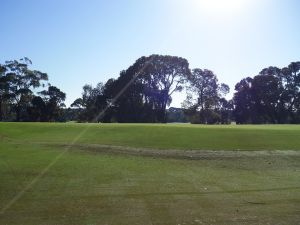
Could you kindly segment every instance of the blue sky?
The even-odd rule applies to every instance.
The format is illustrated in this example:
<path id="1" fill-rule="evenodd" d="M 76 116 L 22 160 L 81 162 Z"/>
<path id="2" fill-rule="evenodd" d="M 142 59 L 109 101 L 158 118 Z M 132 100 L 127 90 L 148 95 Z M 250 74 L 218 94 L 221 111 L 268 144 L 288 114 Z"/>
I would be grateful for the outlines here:
<path id="1" fill-rule="evenodd" d="M 81 95 L 82 87 L 86 83 L 95 85 L 100 81 L 104 82 L 111 77 L 117 77 L 120 71 L 125 69 L 141 56 L 155 53 L 181 56 L 186 58 L 190 63 L 191 68 L 205 68 L 213 70 L 217 75 L 220 81 L 230 85 L 232 95 L 235 84 L 246 76 L 254 76 L 265 67 L 274 65 L 281 67 L 288 65 L 291 61 L 300 61 L 300 1 L 294 0 L 151 0 L 118 0 L 18 0 L 1 0 L 1 37 L 0 63 L 12 59 L 18 59 L 24 56 L 29 57 L 33 62 L 33 68 L 48 73 L 51 85 L 56 85 L 67 94 L 67 105 Z M 183 95 L 175 95 L 173 101 L 172 106 L 179 106 L 183 99 Z"/>

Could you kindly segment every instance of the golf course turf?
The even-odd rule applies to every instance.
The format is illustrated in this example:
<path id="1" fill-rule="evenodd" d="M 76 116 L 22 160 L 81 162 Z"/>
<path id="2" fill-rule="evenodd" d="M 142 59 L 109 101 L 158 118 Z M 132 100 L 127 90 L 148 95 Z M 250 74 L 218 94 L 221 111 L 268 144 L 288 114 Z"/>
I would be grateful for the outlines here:
<path id="1" fill-rule="evenodd" d="M 0 224 L 43 224 L 47 225 L 66 224 L 106 224 L 110 225 L 185 224 L 300 224 L 300 125 L 216 125 L 212 126 L 177 124 L 88 124 L 66 123 L 0 123 Z"/>

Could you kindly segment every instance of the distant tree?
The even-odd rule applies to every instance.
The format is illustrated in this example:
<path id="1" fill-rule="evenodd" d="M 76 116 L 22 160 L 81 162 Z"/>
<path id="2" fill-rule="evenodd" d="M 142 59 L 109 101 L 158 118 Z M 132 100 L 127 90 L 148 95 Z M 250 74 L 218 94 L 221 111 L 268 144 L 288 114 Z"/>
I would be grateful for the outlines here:
<path id="1" fill-rule="evenodd" d="M 252 115 L 256 113 L 254 107 L 254 103 L 252 95 L 252 78 L 248 77 L 243 79 L 238 83 L 236 84 L 235 89 L 236 93 L 234 94 L 235 116 L 236 121 L 238 124 L 243 123 L 252 123 Z"/>
<path id="2" fill-rule="evenodd" d="M 44 103 L 45 104 L 44 109 L 45 107 L 44 114 L 44 120 L 49 121 L 59 121 L 62 116 L 62 108 L 65 107 L 64 100 L 65 102 L 66 94 L 63 92 L 58 88 L 54 86 L 50 86 L 49 85 L 48 90 L 41 91 L 40 93 L 43 97 Z M 44 107 L 40 107 L 41 109 Z"/>
<path id="3" fill-rule="evenodd" d="M 71 121 L 76 122 L 74 121 L 79 121 L 79 116 L 82 111 L 82 109 L 78 108 L 74 108 L 71 107 L 67 108 L 62 108 L 62 115 L 60 119 L 62 121 Z"/>
<path id="4" fill-rule="evenodd" d="M 40 87 L 43 84 L 40 82 L 48 80 L 48 74 L 35 70 L 28 69 L 32 62 L 27 58 L 23 58 L 19 60 L 7 61 L 5 65 L 6 72 L 6 76 L 10 78 L 9 86 L 9 95 L 11 98 L 16 114 L 16 121 L 25 120 L 28 105 L 29 105 L 33 97 L 32 89 Z"/>
<path id="5" fill-rule="evenodd" d="M 180 123 L 184 123 L 188 122 L 188 119 L 187 119 L 183 109 L 179 108 L 171 107 L 168 109 L 167 110 L 167 122 L 172 123 L 176 123 L 174 122 Z"/>
<path id="6" fill-rule="evenodd" d="M 127 70 L 121 71 L 120 76 L 115 80 L 110 80 L 105 84 L 104 94 L 107 98 L 107 103 L 111 106 L 107 113 L 111 115 L 110 120 L 121 122 L 166 122 L 166 108 L 172 101 L 171 96 L 174 92 L 182 90 L 185 79 L 190 72 L 189 69 L 187 60 L 177 57 L 169 56 L 152 55 L 148 57 L 141 57 L 131 66 Z"/>
<path id="7" fill-rule="evenodd" d="M 31 101 L 31 104 L 27 109 L 29 117 L 28 121 L 39 122 L 44 122 L 48 121 L 47 119 L 47 115 L 46 104 L 42 97 L 38 96 L 34 96 Z"/>
<path id="8" fill-rule="evenodd" d="M 96 87 L 95 88 L 91 85 L 85 85 L 83 88 L 82 97 L 75 100 L 71 105 L 71 107 L 81 109 L 79 115 L 79 120 L 82 121 L 90 121 L 90 122 L 94 121 L 99 113 L 103 110 L 106 105 L 106 98 L 104 95 L 104 87 L 103 83 L 98 83 Z"/>
<path id="9" fill-rule="evenodd" d="M 248 78 L 244 79 L 239 83 L 236 86 L 235 90 L 237 91 L 234 96 L 235 106 L 235 114 L 237 123 L 278 123 L 278 107 L 281 89 L 279 81 L 276 77 L 271 75 L 261 74 L 253 78 Z"/>
<path id="10" fill-rule="evenodd" d="M 140 77 L 136 73 L 140 70 L 136 68 L 141 64 L 136 64 L 123 71 L 121 71 L 120 76 L 115 80 L 111 80 L 107 82 L 105 90 L 105 94 L 107 97 L 108 104 L 110 105 L 110 110 L 105 114 L 110 114 L 109 120 L 118 122 L 123 123 L 128 122 L 132 123 L 141 122 L 147 122 L 143 121 L 144 115 L 145 110 L 143 100 L 146 94 L 142 91 L 144 86 Z M 149 115 L 148 119 L 150 119 L 151 115 Z"/>
<path id="11" fill-rule="evenodd" d="M 169 106 L 172 101 L 171 97 L 173 93 L 182 91 L 184 87 L 184 84 L 188 76 L 191 74 L 188 61 L 184 58 L 173 56 L 151 55 L 144 60 L 147 64 L 141 72 L 141 73 L 144 78 L 145 82 L 145 91 L 147 95 L 155 99 L 154 102 L 155 102 L 159 112 L 159 122 L 166 122 L 166 107 Z"/>
<path id="12" fill-rule="evenodd" d="M 202 110 L 209 108 L 210 108 L 216 105 L 218 100 L 218 89 L 219 87 L 217 78 L 213 72 L 209 70 L 194 69 L 192 73 L 188 78 L 191 85 L 188 88 L 189 91 L 191 91 L 196 94 L 197 100 L 196 104 Z"/>
<path id="13" fill-rule="evenodd" d="M 300 90 L 300 62 L 292 62 L 289 66 L 282 69 L 275 67 L 269 67 L 262 70 L 258 75 L 253 78 L 248 78 L 244 79 L 236 85 L 234 97 L 235 112 L 234 112 L 237 123 L 295 123 L 300 122 L 299 118 L 300 110 L 299 112 Z"/>
<path id="14" fill-rule="evenodd" d="M 282 84 L 283 90 L 281 96 L 281 106 L 288 115 L 287 117 L 288 117 L 291 123 L 300 123 L 300 62 L 292 62 L 286 67 L 281 70 L 281 74 L 280 79 Z"/>
<path id="15" fill-rule="evenodd" d="M 198 69 L 194 69 L 188 78 L 189 85 L 187 88 L 188 93 L 187 98 L 183 104 L 186 114 L 189 116 L 192 123 L 210 123 L 208 124 L 225 122 L 230 120 L 227 118 L 221 118 L 229 113 L 224 113 L 224 110 L 228 110 L 229 104 L 224 97 L 229 91 L 229 86 L 225 84 L 219 84 L 216 75 L 212 71 L 199 69 Z"/>
<path id="16" fill-rule="evenodd" d="M 222 98 L 219 99 L 219 105 L 217 111 L 219 113 L 220 117 L 220 121 L 218 121 L 219 123 L 224 124 L 230 124 L 234 119 L 233 115 L 234 105 L 232 100 L 228 100 L 222 97 Z"/>
<path id="17" fill-rule="evenodd" d="M 278 123 L 280 119 L 279 116 L 279 110 L 280 96 L 282 92 L 282 88 L 280 83 L 277 77 L 270 75 L 261 75 L 253 77 L 255 78 L 252 81 L 252 99 L 254 103 L 255 109 L 255 113 L 252 120 L 255 123 Z"/>
<path id="18" fill-rule="evenodd" d="M 4 109 L 6 106 L 7 95 L 9 87 L 7 80 L 6 73 L 5 75 L 6 69 L 4 65 L 3 67 L 0 63 L 0 121 L 2 121 L 4 116 Z"/>

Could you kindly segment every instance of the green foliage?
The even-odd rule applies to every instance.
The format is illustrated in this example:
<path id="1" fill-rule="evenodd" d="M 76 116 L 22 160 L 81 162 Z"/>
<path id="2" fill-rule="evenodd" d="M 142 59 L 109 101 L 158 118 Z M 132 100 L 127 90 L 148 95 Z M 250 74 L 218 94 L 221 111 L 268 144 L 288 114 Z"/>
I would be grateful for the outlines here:
<path id="1" fill-rule="evenodd" d="M 148 57 L 141 57 L 131 66 L 127 70 L 121 71 L 120 76 L 115 80 L 111 79 L 104 85 L 103 90 L 96 94 L 85 94 L 87 92 L 94 93 L 96 89 L 88 85 L 84 86 L 83 96 L 71 105 L 75 107 L 80 107 L 84 109 L 81 115 L 81 121 L 92 121 L 106 108 L 105 114 L 97 121 L 108 122 L 116 121 L 121 123 L 128 122 L 166 122 L 166 108 L 171 104 L 171 95 L 176 92 L 181 91 L 185 82 L 186 78 L 190 72 L 187 60 L 179 57 L 171 56 L 152 55 Z M 86 95 L 90 96 L 86 99 Z"/>
<path id="2" fill-rule="evenodd" d="M 183 109 L 179 108 L 176 108 L 172 107 L 167 110 L 167 122 L 171 123 L 178 122 L 183 123 L 187 123 L 188 121 L 188 119 L 185 114 Z"/>
<path id="3" fill-rule="evenodd" d="M 236 92 L 234 96 L 235 112 L 235 116 L 237 123 L 280 123 L 278 124 L 287 123 L 300 123 L 300 62 L 293 62 L 287 67 L 280 69 L 276 67 L 271 67 L 263 69 L 260 74 L 252 78 L 249 77 L 244 79 L 237 84 L 235 88 Z"/>
<path id="4" fill-rule="evenodd" d="M 188 77 L 189 86 L 187 87 L 188 93 L 187 98 L 183 104 L 185 111 L 186 115 L 190 118 L 190 123 L 203 124 L 230 123 L 231 116 L 232 106 L 223 96 L 229 93 L 229 86 L 225 84 L 219 84 L 216 75 L 212 71 L 208 70 L 194 69 Z"/>
<path id="5" fill-rule="evenodd" d="M 110 79 L 105 83 L 100 83 L 95 87 L 86 84 L 83 88 L 82 97 L 75 100 L 68 111 L 64 109 L 64 102 L 67 95 L 59 89 L 49 84 L 47 88 L 35 94 L 38 88 L 45 88 L 48 75 L 42 72 L 30 69 L 32 63 L 27 57 L 19 60 L 7 61 L 4 65 L 0 64 L 0 121 L 68 121 L 68 119 L 75 119 L 80 122 L 158 123 L 175 122 L 187 122 L 205 124 L 230 124 L 233 120 L 240 124 L 293 124 L 300 123 L 300 62 L 293 62 L 285 68 L 269 67 L 262 70 L 258 75 L 253 78 L 248 77 L 240 81 L 235 87 L 236 92 L 233 99 L 229 100 L 225 98 L 230 89 L 228 85 L 219 83 L 215 74 L 211 70 L 197 68 L 190 71 L 188 60 L 180 57 L 164 55 L 152 55 L 141 57 L 131 66 L 126 70 L 120 72 L 120 76 L 116 79 Z M 182 106 L 183 110 L 173 111 L 166 111 L 172 100 L 172 95 L 176 92 L 181 92 L 183 88 L 187 90 L 187 97 Z"/>
<path id="6" fill-rule="evenodd" d="M 61 116 L 61 109 L 64 105 L 63 103 L 67 95 L 61 91 L 56 87 L 49 85 L 48 89 L 40 92 L 40 96 L 35 95 L 34 90 L 41 87 L 46 87 L 44 82 L 48 80 L 48 74 L 36 70 L 32 70 L 28 67 L 33 63 L 26 57 L 19 60 L 7 61 L 4 65 L 0 65 L 0 121 L 14 120 L 17 121 L 59 121 Z"/>

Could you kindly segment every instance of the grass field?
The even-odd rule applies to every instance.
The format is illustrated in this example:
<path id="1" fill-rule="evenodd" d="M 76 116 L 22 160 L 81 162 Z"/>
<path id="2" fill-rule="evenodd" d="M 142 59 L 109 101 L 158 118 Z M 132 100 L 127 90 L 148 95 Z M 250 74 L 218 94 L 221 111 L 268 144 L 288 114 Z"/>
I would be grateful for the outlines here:
<path id="1" fill-rule="evenodd" d="M 93 124 L 7 123 L 0 123 L 0 211 L 49 165 L 58 155 L 65 152 L 58 161 L 19 198 L 0 215 L 0 224 L 50 225 L 65 224 L 88 224 L 130 225 L 157 224 L 165 225 L 178 224 L 185 225 L 196 224 L 300 224 L 300 125 L 230 126 L 165 125 L 125 124 Z M 190 154 L 195 157 L 191 160 L 183 154 Z M 77 137 L 71 148 L 67 147 Z M 195 150 L 186 153 L 186 150 Z"/>

